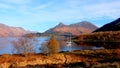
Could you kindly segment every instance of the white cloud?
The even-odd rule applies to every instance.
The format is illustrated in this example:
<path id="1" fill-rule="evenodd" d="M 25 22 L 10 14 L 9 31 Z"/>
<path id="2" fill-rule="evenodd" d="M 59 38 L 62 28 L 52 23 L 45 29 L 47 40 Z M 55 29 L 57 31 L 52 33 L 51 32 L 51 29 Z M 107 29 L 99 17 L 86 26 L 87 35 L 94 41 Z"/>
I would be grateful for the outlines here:
<path id="1" fill-rule="evenodd" d="M 31 0 L 1 0 L 2 2 L 15 4 L 26 4 L 31 2 Z"/>
<path id="2" fill-rule="evenodd" d="M 73 19 L 94 19 L 106 17 L 114 19 L 119 17 L 120 15 L 120 1 L 118 0 L 113 1 L 111 0 L 112 1 L 105 0 L 107 1 L 102 1 L 96 2 L 98 1 L 92 2 L 90 2 L 92 0 L 89 0 L 89 2 L 85 1 L 81 0 L 83 1 L 79 0 L 69 0 L 69 1 L 67 0 L 67 1 L 63 3 L 64 2 L 57 4 L 59 5 L 54 4 L 56 5 L 52 5 L 54 6 L 51 8 L 55 10 L 52 12 L 48 12 L 51 17 L 54 17 L 52 18 L 59 20 L 57 19 L 61 20 L 60 19 L 62 20 L 71 19 L 75 20 Z"/>
<path id="3" fill-rule="evenodd" d="M 40 23 L 44 22 L 61 21 L 65 21 L 69 22 L 82 19 L 95 19 L 103 17 L 116 18 L 120 16 L 120 4 L 119 6 L 120 2 L 119 0 L 118 1 L 116 0 L 112 1 L 112 0 L 109 2 L 109 0 L 105 0 L 104 2 L 100 0 L 98 0 L 102 2 L 96 2 L 98 1 L 94 0 L 94 3 L 93 0 L 58 0 L 54 1 L 56 0 L 51 0 L 44 3 L 37 3 L 37 6 L 36 4 L 37 0 L 0 0 L 1 1 L 3 2 L 0 5 L 0 7 L 7 8 L 5 9 L 10 9 L 15 8 L 12 10 L 14 10 L 13 12 L 19 13 L 17 14 L 23 16 L 23 17 L 19 17 L 20 19 L 17 19 L 22 21 L 25 23 L 26 22 L 30 22 L 28 21 L 35 23 L 33 24 L 37 24 L 34 22 Z M 22 20 L 23 18 L 25 19 L 23 20 Z"/>
<path id="4" fill-rule="evenodd" d="M 7 4 L 1 3 L 0 4 L 0 8 L 5 9 L 13 9 L 13 6 Z"/>
<path id="5" fill-rule="evenodd" d="M 81 18 L 79 19 L 86 18 L 92 18 L 90 19 L 95 18 L 106 17 L 115 18 L 120 16 L 119 11 L 120 13 L 120 1 L 118 0 L 108 2 L 108 0 L 104 1 L 98 1 L 100 2 L 94 1 L 96 2 L 90 2 L 91 0 L 86 1 L 84 0 L 64 0 L 63 2 L 57 1 L 51 0 L 53 1 L 49 1 L 45 3 L 40 4 L 36 6 L 31 6 L 27 4 L 30 3 L 32 4 L 36 2 L 34 2 L 32 3 L 33 0 L 2 0 L 7 3 L 21 4 L 25 4 L 26 5 L 21 5 L 17 6 L 16 10 L 14 10 L 22 14 L 35 17 L 38 18 L 44 18 L 43 20 L 47 18 L 49 18 L 50 21 L 50 19 L 53 20 L 58 20 L 73 19 L 77 18 L 77 19 Z M 12 7 L 5 5 L 3 5 L 3 7 L 8 8 L 12 8 Z"/>
<path id="6" fill-rule="evenodd" d="M 84 12 L 85 10 L 87 14 L 91 17 L 97 17 L 95 18 L 99 17 L 103 17 L 107 16 L 105 17 L 115 18 L 120 16 L 119 11 L 120 13 L 120 1 L 112 1 L 114 2 L 109 2 L 99 3 L 91 5 L 84 6 L 83 8 Z"/>
<path id="7" fill-rule="evenodd" d="M 53 1 L 42 4 L 39 5 L 34 7 L 32 10 L 40 10 L 45 9 L 49 7 L 52 7 L 50 6 L 54 3 L 52 2 Z"/>

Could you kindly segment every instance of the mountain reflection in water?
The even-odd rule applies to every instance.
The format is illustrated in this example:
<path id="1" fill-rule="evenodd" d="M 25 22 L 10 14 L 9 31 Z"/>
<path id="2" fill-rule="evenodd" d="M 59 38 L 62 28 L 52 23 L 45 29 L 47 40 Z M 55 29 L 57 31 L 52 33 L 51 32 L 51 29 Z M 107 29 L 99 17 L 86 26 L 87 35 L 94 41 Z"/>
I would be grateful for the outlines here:
<path id="1" fill-rule="evenodd" d="M 83 50 L 90 49 L 88 50 L 93 49 L 99 49 L 110 48 L 108 49 L 112 48 L 110 49 L 119 48 L 120 48 L 120 42 L 111 42 L 113 43 L 107 42 L 93 42 L 95 43 L 91 42 L 85 42 L 87 43 L 83 42 L 81 42 L 78 44 L 72 43 L 71 50 Z M 0 54 L 7 54 L 5 53 L 10 54 L 12 54 L 13 44 L 11 42 L 15 40 L 17 40 L 17 38 L 15 37 L 1 37 L 0 40 Z M 39 44 L 35 45 L 35 53 L 39 53 L 42 52 L 38 49 L 40 48 L 42 43 L 48 40 L 48 37 L 40 37 L 36 39 L 38 39 L 38 43 Z M 66 42 L 65 41 L 61 41 L 60 44 L 60 51 L 67 51 L 70 49 L 66 46 Z"/>
<path id="2" fill-rule="evenodd" d="M 90 46 L 88 47 L 92 46 L 90 47 L 96 46 L 94 47 L 101 48 L 102 47 L 106 49 L 113 49 L 120 48 L 120 42 L 81 42 L 77 43 L 77 45 L 84 46 Z"/>

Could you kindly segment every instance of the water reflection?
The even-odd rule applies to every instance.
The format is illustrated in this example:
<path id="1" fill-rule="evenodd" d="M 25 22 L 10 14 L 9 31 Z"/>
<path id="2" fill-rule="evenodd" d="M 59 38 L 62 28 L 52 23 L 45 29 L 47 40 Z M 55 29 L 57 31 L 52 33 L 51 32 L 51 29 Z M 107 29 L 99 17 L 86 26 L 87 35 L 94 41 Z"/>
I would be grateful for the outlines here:
<path id="1" fill-rule="evenodd" d="M 18 37 L 3 37 L 1 38 L 0 39 L 0 54 L 7 54 L 5 53 L 10 54 L 14 53 L 13 52 L 13 44 L 10 42 L 18 40 Z M 39 53 L 42 52 L 40 49 L 43 42 L 47 42 L 49 38 L 47 37 L 40 37 L 35 39 L 37 39 L 37 44 L 33 46 L 35 46 L 34 49 L 35 53 Z M 60 43 L 60 50 L 58 51 L 67 51 L 70 49 L 66 46 L 66 42 L 64 41 L 59 41 Z M 72 49 L 70 50 L 81 50 L 81 46 L 79 46 L 73 43 L 71 47 Z"/>
<path id="2" fill-rule="evenodd" d="M 120 48 L 120 42 L 80 42 L 76 44 L 74 43 L 72 43 L 71 50 L 78 50 L 93 49 L 99 49 L 110 48 L 108 49 L 112 48 L 110 49 L 116 48 Z M 4 53 L 12 54 L 13 44 L 11 42 L 18 39 L 16 38 L 18 37 L 3 37 L 1 38 L 0 39 L 0 54 L 6 54 Z M 49 38 L 47 37 L 41 37 L 37 38 L 38 41 L 37 45 L 35 45 L 34 49 L 35 47 L 35 53 L 40 53 L 41 51 L 40 52 L 41 45 L 42 43 L 47 41 Z M 60 43 L 60 51 L 69 51 L 69 48 L 65 45 L 67 45 L 66 42 L 67 41 L 59 41 Z"/>
<path id="3" fill-rule="evenodd" d="M 71 48 L 71 50 L 67 45 L 65 41 L 61 41 L 64 43 L 61 44 L 60 42 L 60 51 L 69 51 L 69 48 L 72 52 L 72 50 L 81 50 L 82 48 L 82 47 L 77 45 L 74 43 L 72 43 Z"/>
<path id="4" fill-rule="evenodd" d="M 9 37 L 10 38 L 6 37 L 1 37 L 0 40 L 0 54 L 6 54 L 4 53 L 12 54 L 12 47 L 13 47 L 11 43 L 12 41 L 16 39 L 17 38 Z"/>
<path id="5" fill-rule="evenodd" d="M 120 42 L 81 42 L 77 43 L 77 45 L 82 46 L 87 46 L 91 47 L 96 46 L 94 47 L 100 48 L 113 49 L 120 48 Z"/>

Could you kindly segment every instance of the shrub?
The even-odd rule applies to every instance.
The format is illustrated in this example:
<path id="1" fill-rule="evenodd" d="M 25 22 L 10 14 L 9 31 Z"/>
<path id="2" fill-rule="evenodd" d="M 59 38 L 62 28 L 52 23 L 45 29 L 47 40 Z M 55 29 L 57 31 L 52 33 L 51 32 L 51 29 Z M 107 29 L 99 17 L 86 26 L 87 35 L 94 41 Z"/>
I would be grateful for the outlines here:
<path id="1" fill-rule="evenodd" d="M 47 44 L 48 49 L 50 54 L 54 54 L 59 52 L 59 42 L 56 40 L 54 35 L 53 34 Z"/>

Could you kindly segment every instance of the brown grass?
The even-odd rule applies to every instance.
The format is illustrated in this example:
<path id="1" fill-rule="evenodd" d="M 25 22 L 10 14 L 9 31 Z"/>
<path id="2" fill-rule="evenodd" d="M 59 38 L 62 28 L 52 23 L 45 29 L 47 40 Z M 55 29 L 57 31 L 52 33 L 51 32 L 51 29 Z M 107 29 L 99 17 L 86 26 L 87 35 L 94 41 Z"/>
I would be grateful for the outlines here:
<path id="1" fill-rule="evenodd" d="M 50 63 L 57 64 L 64 64 L 65 60 L 65 55 L 67 59 L 66 63 L 72 63 L 79 62 L 83 62 L 87 65 L 91 64 L 93 65 L 97 65 L 101 63 L 105 63 L 108 62 L 112 63 L 115 62 L 119 62 L 120 58 L 120 49 L 105 49 L 103 50 L 88 50 L 74 51 L 69 53 L 69 52 L 64 53 L 60 53 L 51 55 L 50 53 L 50 55 L 36 54 L 29 54 L 25 55 L 21 54 L 13 54 L 15 55 L 6 54 L 0 55 L 0 65 L 5 63 L 9 63 L 11 64 L 25 62 L 25 63 L 31 65 L 28 63 L 32 63 L 32 64 L 36 63 L 40 60 L 41 60 L 41 64 L 46 64 L 44 63 L 50 64 L 48 63 L 52 64 Z"/>

